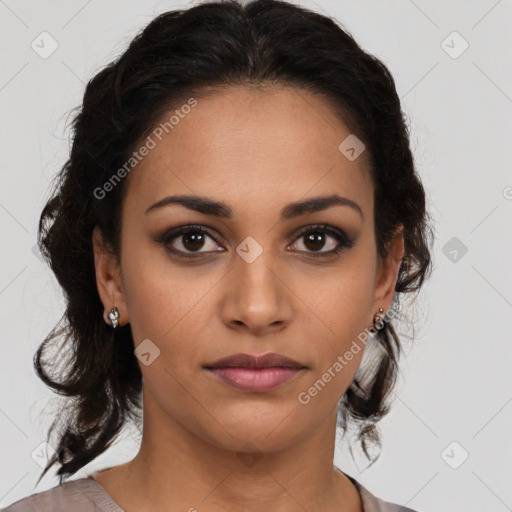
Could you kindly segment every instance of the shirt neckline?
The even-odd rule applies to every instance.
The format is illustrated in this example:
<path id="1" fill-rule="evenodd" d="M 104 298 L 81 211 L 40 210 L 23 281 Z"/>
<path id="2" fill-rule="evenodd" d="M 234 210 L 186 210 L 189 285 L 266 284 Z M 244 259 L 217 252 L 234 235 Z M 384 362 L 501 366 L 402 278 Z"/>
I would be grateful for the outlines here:
<path id="1" fill-rule="evenodd" d="M 335 468 L 347 477 L 356 488 L 363 504 L 363 512 L 369 512 L 375 510 L 379 510 L 379 508 L 374 508 L 379 506 L 379 500 L 354 478 L 340 470 L 339 468 Z M 93 476 L 92 473 L 85 478 L 97 486 L 97 488 L 101 494 L 103 504 L 108 507 L 108 512 L 125 512 L 120 506 L 101 485 Z"/>

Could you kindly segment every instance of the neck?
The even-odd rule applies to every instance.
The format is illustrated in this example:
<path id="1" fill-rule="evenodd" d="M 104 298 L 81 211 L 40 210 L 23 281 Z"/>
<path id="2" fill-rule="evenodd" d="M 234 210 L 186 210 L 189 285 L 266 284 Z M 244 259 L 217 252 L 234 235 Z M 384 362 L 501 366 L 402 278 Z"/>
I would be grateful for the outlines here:
<path id="1" fill-rule="evenodd" d="M 305 510 L 321 510 L 325 512 L 362 512 L 362 504 L 357 490 L 344 474 L 333 466 L 336 426 L 336 408 L 308 438 L 276 451 L 259 452 L 253 444 L 249 443 L 238 453 L 218 446 L 191 432 L 172 420 L 163 424 L 148 415 L 144 416 L 143 438 L 139 452 L 133 460 L 110 470 L 113 484 L 108 489 L 107 471 L 103 482 L 106 490 L 121 507 L 128 511 L 184 511 L 233 512 L 237 511 L 258 512 L 270 510 L 274 512 L 294 512 Z M 102 479 L 96 478 L 101 485 Z"/>

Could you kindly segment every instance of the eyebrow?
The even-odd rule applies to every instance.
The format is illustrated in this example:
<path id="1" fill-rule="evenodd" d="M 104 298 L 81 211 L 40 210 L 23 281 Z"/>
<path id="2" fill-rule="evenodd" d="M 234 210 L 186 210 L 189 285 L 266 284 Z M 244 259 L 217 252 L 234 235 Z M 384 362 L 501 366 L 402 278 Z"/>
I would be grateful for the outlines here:
<path id="1" fill-rule="evenodd" d="M 173 195 L 162 199 L 152 205 L 146 210 L 146 214 L 150 212 L 172 204 L 179 204 L 191 210 L 199 212 L 208 215 L 229 219 L 233 218 L 233 211 L 227 204 L 205 197 L 189 195 Z M 293 202 L 284 207 L 281 212 L 281 219 L 286 220 L 308 213 L 312 213 L 319 212 L 334 206 L 347 206 L 355 210 L 364 220 L 364 216 L 361 207 L 351 199 L 335 194 L 327 196 L 320 196 L 297 202 Z"/>

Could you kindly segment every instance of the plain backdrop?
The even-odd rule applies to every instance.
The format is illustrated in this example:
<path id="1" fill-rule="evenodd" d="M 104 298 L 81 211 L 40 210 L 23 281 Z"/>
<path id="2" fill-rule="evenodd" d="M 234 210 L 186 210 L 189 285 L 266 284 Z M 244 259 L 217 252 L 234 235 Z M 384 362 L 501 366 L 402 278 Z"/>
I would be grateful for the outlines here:
<path id="1" fill-rule="evenodd" d="M 511 168 L 512 102 L 512 1 L 319 0 L 300 3 L 339 20 L 365 49 L 379 57 L 393 73 L 409 122 L 416 163 L 428 193 L 429 207 L 436 224 L 433 274 L 417 302 L 414 315 L 415 337 L 403 362 L 391 412 L 380 424 L 384 445 L 380 459 L 369 469 L 361 456 L 353 460 L 341 438 L 337 445 L 335 463 L 378 496 L 426 512 L 511 510 L 512 504 L 512 428 L 511 313 L 512 181 Z M 56 279 L 34 249 L 39 215 L 47 197 L 50 180 L 66 161 L 70 145 L 65 127 L 67 113 L 81 103 L 85 83 L 125 49 L 131 38 L 159 12 L 194 5 L 188 2 L 127 0 L 52 1 L 4 0 L 0 2 L 0 226 L 1 230 L 0 301 L 0 507 L 59 484 L 53 469 L 35 489 L 35 483 L 42 470 L 37 456 L 53 416 L 52 395 L 35 375 L 31 361 L 36 349 L 63 314 L 64 304 Z M 74 476 L 78 478 L 95 470 L 130 460 L 138 450 L 137 438 L 128 429 L 121 440 L 103 455 Z M 59 47 L 45 59 L 33 47 L 42 36 Z"/>

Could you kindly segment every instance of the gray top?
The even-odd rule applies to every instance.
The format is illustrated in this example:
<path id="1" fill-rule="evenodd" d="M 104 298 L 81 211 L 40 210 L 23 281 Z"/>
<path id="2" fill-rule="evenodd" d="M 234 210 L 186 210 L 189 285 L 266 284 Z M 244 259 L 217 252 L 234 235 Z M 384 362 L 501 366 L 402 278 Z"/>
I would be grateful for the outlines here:
<path id="1" fill-rule="evenodd" d="M 88 477 L 66 482 L 44 491 L 30 495 L 17 501 L 3 509 L 0 512 L 125 512 L 90 474 Z M 353 478 L 346 475 L 356 487 L 361 497 L 364 512 L 415 512 L 414 510 L 395 504 L 378 499 Z"/>

